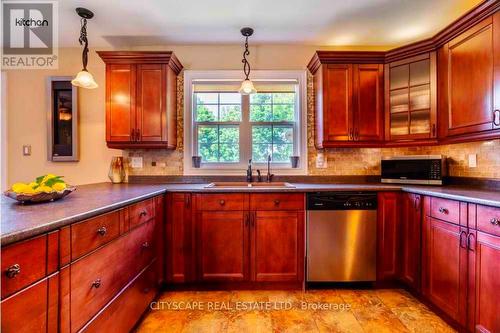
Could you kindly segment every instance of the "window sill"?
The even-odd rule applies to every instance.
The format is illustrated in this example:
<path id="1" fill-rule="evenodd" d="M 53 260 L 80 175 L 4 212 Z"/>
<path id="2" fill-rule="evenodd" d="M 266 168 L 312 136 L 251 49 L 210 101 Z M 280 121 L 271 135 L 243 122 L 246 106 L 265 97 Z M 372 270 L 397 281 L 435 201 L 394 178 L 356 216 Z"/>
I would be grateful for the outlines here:
<path id="1" fill-rule="evenodd" d="M 222 176 L 226 175 L 231 176 L 246 176 L 246 169 L 234 169 L 211 167 L 203 167 L 199 168 L 185 168 L 183 175 L 194 175 L 199 176 L 199 175 Z M 304 168 L 275 168 L 271 167 L 271 173 L 278 176 L 283 175 L 307 175 L 307 170 Z M 252 168 L 254 177 L 258 176 L 257 175 L 257 169 L 261 170 L 261 174 L 265 177 L 267 170 L 267 166 L 252 165 Z"/>

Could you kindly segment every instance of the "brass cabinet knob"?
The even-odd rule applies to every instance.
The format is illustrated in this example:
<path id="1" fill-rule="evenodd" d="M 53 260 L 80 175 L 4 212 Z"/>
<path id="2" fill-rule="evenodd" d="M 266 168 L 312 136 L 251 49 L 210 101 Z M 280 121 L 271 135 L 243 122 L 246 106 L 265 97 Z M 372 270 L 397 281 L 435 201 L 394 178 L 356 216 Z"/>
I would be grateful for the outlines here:
<path id="1" fill-rule="evenodd" d="M 220 202 L 219 202 L 221 206 L 225 205 L 225 200 L 220 200 Z"/>
<path id="2" fill-rule="evenodd" d="M 140 217 L 145 216 L 147 215 L 147 211 L 146 210 L 142 210 L 139 215 Z"/>
<path id="3" fill-rule="evenodd" d="M 280 203 L 280 200 L 274 200 L 274 203 L 277 207 Z"/>
<path id="4" fill-rule="evenodd" d="M 142 248 L 146 249 L 150 247 L 150 243 L 146 241 L 146 243 L 145 241 L 142 245 L 141 244 Z"/>
<path id="5" fill-rule="evenodd" d="M 5 273 L 8 278 L 13 278 L 20 274 L 21 270 L 20 266 L 19 264 L 15 264 L 9 267 L 8 267 Z"/>
<path id="6" fill-rule="evenodd" d="M 107 228 L 105 226 L 101 226 L 103 227 L 98 228 L 97 233 L 98 234 L 102 236 L 106 235 L 107 232 Z"/>
<path id="7" fill-rule="evenodd" d="M 492 218 L 490 221 L 491 224 L 494 225 L 498 225 L 496 226 L 500 225 L 500 219 L 496 218 Z"/>
<path id="8" fill-rule="evenodd" d="M 96 289 L 100 287 L 101 285 L 101 279 L 95 279 L 97 280 L 93 281 L 91 286 L 92 288 L 96 288 Z"/>
<path id="9" fill-rule="evenodd" d="M 448 214 L 448 209 L 441 207 L 439 208 L 439 212 L 444 214 Z"/>

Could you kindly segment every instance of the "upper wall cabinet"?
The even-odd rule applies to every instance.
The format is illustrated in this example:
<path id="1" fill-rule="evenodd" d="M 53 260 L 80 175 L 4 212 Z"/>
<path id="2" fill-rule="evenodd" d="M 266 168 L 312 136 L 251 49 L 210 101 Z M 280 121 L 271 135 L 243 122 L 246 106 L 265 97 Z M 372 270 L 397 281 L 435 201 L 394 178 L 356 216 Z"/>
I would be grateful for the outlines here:
<path id="1" fill-rule="evenodd" d="M 356 146 L 357 147 L 378 145 L 383 141 L 384 128 L 383 107 L 383 65 L 379 53 L 361 53 L 351 52 L 347 53 L 337 52 L 318 51 L 307 67 L 314 76 L 315 97 L 316 145 L 319 148 Z"/>
<path id="2" fill-rule="evenodd" d="M 440 93 L 440 136 L 449 141 L 462 141 L 468 139 L 486 139 L 500 136 L 500 13 L 495 13 L 494 15 L 486 18 L 451 40 L 438 50 L 438 62 L 439 72 L 438 76 Z"/>
<path id="3" fill-rule="evenodd" d="M 121 149 L 132 148 L 163 148 L 176 149 L 176 125 L 177 76 L 182 69 L 182 65 L 172 52 L 138 51 L 100 51 L 97 52 L 106 64 L 106 139 L 108 147 Z"/>
<path id="4" fill-rule="evenodd" d="M 416 140 L 437 138 L 437 125 L 436 52 L 431 52 L 425 54 L 398 61 L 392 62 L 385 65 L 385 132 L 387 141 L 396 142 L 404 142 L 410 140 Z"/>

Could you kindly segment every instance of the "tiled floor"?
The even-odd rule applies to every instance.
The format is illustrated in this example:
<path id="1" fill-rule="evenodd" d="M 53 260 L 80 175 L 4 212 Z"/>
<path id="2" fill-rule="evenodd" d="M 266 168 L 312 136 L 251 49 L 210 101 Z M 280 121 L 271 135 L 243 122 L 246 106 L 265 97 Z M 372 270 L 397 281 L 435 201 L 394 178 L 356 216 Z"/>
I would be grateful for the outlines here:
<path id="1" fill-rule="evenodd" d="M 262 332 L 372 332 L 376 333 L 389 332 L 453 332 L 455 331 L 426 307 L 405 291 L 401 290 L 351 290 L 339 289 L 301 292 L 297 291 L 230 291 L 200 292 L 166 292 L 159 299 L 159 303 L 154 303 L 156 310 L 152 310 L 138 327 L 138 332 L 249 332 L 253 333 Z"/>

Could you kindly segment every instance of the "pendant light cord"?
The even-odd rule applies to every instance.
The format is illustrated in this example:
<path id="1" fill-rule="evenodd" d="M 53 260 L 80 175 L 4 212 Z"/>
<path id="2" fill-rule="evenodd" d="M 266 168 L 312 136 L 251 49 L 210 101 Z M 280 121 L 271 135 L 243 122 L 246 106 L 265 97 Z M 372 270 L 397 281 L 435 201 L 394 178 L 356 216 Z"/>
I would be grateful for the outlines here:
<path id="1" fill-rule="evenodd" d="M 248 49 L 248 36 L 246 36 L 245 43 L 245 50 L 243 53 L 243 57 L 242 62 L 244 65 L 243 69 L 246 77 L 245 80 L 249 80 L 250 68 L 250 64 L 246 58 L 250 53 Z"/>
<path id="2" fill-rule="evenodd" d="M 83 71 L 87 71 L 88 54 L 89 50 L 88 48 L 87 29 L 86 31 L 87 23 L 87 19 L 83 18 L 81 20 L 81 28 L 79 40 L 80 45 L 84 45 L 82 55 Z"/>

